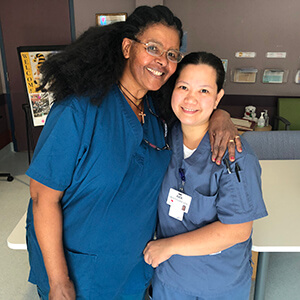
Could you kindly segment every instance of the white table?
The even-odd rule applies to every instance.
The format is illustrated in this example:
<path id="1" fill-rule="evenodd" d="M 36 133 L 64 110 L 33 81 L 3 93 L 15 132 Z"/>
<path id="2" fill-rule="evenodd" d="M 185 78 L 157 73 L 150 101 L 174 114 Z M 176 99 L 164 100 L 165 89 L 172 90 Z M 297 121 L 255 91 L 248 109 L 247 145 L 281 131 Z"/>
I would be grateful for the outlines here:
<path id="1" fill-rule="evenodd" d="M 16 250 L 25 250 L 27 249 L 26 240 L 26 230 L 25 228 L 26 224 L 26 220 L 27 212 L 26 212 L 13 230 L 9 236 L 7 240 L 7 244 L 9 248 Z"/>
<path id="2" fill-rule="evenodd" d="M 268 212 L 269 216 L 255 221 L 253 228 L 253 251 L 259 252 L 254 299 L 257 300 L 264 300 L 265 286 L 269 257 L 269 252 L 300 252 L 300 233 L 299 235 L 300 221 L 299 215 L 300 209 L 300 160 L 261 160 L 260 162 L 262 169 L 262 186 L 263 196 Z"/>

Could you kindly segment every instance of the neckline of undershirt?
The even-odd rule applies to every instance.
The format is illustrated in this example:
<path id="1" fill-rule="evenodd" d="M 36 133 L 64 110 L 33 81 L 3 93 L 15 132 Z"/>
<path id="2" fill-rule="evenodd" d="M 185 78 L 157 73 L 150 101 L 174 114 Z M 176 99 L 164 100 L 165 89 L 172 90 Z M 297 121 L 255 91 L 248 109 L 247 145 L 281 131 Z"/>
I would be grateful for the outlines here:
<path id="1" fill-rule="evenodd" d="M 183 144 L 184 159 L 188 158 L 189 157 L 195 152 L 197 148 L 193 149 L 190 149 Z"/>

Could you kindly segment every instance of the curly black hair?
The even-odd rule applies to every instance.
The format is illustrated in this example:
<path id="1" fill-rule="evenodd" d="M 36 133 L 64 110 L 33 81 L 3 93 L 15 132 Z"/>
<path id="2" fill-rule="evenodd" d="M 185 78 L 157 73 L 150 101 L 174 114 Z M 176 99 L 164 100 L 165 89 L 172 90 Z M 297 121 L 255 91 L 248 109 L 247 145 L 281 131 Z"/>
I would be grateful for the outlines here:
<path id="1" fill-rule="evenodd" d="M 160 23 L 175 28 L 178 32 L 181 42 L 183 33 L 181 21 L 166 7 L 157 5 L 153 7 L 145 6 L 137 7 L 125 22 L 118 22 L 102 27 L 91 27 L 76 40 L 62 51 L 49 57 L 43 64 L 41 68 L 41 72 L 43 76 L 41 89 L 47 88 L 53 95 L 55 101 L 60 101 L 71 95 L 80 95 L 89 97 L 94 104 L 100 104 L 103 98 L 110 89 L 112 85 L 118 82 L 123 73 L 125 65 L 125 59 L 122 52 L 122 42 L 124 38 L 134 39 L 152 24 Z"/>

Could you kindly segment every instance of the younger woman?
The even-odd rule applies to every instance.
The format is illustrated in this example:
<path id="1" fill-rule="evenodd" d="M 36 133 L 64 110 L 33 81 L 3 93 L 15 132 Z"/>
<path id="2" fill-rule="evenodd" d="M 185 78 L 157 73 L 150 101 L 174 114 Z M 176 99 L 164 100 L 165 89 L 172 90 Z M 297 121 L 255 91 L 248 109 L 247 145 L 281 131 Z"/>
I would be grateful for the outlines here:
<path id="1" fill-rule="evenodd" d="M 159 221 L 156 241 L 149 242 L 144 251 L 144 260 L 156 269 L 153 281 L 153 300 L 204 300 L 208 299 L 249 300 L 252 270 L 251 263 L 251 237 L 253 220 L 264 217 L 267 213 L 262 197 L 260 175 L 261 171 L 257 158 L 242 137 L 243 153 L 236 153 L 236 161 L 231 163 L 227 153 L 221 165 L 212 164 L 208 129 L 210 116 L 224 94 L 223 85 L 225 74 L 221 60 L 211 53 L 198 52 L 187 55 L 179 65 L 173 79 L 176 80 L 171 102 L 172 109 L 180 122 L 173 127 L 170 144 L 173 151 L 172 158 L 163 182 L 159 198 Z"/>

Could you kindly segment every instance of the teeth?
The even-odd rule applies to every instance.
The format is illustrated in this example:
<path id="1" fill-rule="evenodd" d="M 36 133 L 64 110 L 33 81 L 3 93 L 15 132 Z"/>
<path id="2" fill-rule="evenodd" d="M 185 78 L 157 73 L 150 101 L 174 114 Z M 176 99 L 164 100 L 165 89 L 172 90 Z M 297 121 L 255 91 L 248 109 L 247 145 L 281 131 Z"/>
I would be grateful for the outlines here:
<path id="1" fill-rule="evenodd" d="M 152 69 L 148 68 L 146 69 L 154 74 L 154 75 L 159 76 L 163 75 L 163 72 L 156 71 Z"/>
<path id="2" fill-rule="evenodd" d="M 197 111 L 195 109 L 191 109 L 183 108 L 184 110 L 194 112 L 192 111 Z"/>

